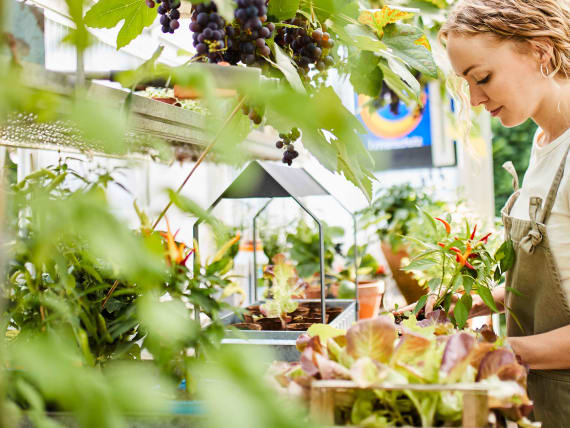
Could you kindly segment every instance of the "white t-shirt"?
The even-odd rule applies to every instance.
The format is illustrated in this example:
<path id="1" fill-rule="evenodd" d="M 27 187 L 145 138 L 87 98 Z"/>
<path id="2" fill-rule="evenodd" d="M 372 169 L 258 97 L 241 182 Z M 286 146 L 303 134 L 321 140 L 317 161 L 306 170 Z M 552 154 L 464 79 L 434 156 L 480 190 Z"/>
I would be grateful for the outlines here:
<path id="1" fill-rule="evenodd" d="M 529 220 L 529 197 L 537 196 L 542 198 L 544 205 L 549 190 L 564 154 L 570 143 L 570 127 L 560 136 L 550 143 L 542 147 L 538 145 L 537 141 L 542 130 L 538 129 L 534 137 L 529 166 L 525 174 L 520 194 L 511 211 L 511 216 L 525 220 Z M 567 160 L 564 174 L 549 218 L 546 223 L 547 233 L 553 255 L 560 272 L 563 287 L 570 305 L 570 154 Z"/>

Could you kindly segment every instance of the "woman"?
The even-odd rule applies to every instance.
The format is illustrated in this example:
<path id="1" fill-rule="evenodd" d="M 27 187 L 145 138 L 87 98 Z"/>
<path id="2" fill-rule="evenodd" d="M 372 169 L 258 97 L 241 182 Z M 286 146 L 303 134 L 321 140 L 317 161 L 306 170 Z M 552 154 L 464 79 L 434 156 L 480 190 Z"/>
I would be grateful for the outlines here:
<path id="1" fill-rule="evenodd" d="M 514 176 L 515 191 L 503 209 L 502 214 L 507 239 L 512 239 L 516 252 L 516 264 L 507 276 L 507 290 L 512 287 L 517 293 L 505 292 L 505 288 L 495 289 L 494 297 L 501 304 L 506 304 L 508 342 L 519 358 L 530 367 L 528 382 L 529 394 L 535 403 L 534 418 L 543 422 L 543 427 L 570 427 L 570 158 L 568 154 L 570 147 L 570 0 L 463 0 L 458 3 L 440 33 L 455 73 L 467 81 L 471 106 L 483 106 L 506 127 L 516 126 L 531 118 L 540 126 L 534 138 L 530 163 L 521 189 L 511 164 L 506 166 Z M 474 305 L 471 316 L 490 313 L 479 299 Z M 519 320 L 521 329 L 512 314 Z"/>

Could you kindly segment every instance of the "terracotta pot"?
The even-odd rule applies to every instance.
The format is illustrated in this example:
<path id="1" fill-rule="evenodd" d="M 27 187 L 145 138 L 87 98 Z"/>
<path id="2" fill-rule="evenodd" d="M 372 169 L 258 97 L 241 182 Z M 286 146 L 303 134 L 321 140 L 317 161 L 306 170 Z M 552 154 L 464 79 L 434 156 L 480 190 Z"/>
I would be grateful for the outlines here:
<path id="1" fill-rule="evenodd" d="M 397 284 L 400 291 L 406 300 L 408 304 L 416 302 L 421 296 L 425 294 L 425 291 L 414 278 L 412 274 L 401 270 L 401 260 L 409 255 L 405 248 L 393 253 L 391 246 L 383 242 L 381 245 L 382 250 L 392 273 L 392 275 Z"/>
<path id="2" fill-rule="evenodd" d="M 358 294 L 359 312 L 358 317 L 359 319 L 372 318 L 377 316 L 379 312 L 383 291 L 381 281 L 364 281 L 358 283 Z"/>
<path id="3" fill-rule="evenodd" d="M 312 283 L 314 284 L 309 284 L 305 289 L 305 297 L 308 299 L 319 299 L 321 296 L 321 290 L 320 283 Z"/>
<path id="4" fill-rule="evenodd" d="M 230 324 L 233 326 L 241 330 L 260 330 L 262 329 L 261 325 L 260 325 L 256 323 L 251 323 L 245 322 L 247 323 L 240 323 Z"/>
<path id="5" fill-rule="evenodd" d="M 152 97 L 152 99 L 157 101 L 177 106 L 181 106 L 182 105 L 178 102 L 177 98 L 171 97 Z"/>

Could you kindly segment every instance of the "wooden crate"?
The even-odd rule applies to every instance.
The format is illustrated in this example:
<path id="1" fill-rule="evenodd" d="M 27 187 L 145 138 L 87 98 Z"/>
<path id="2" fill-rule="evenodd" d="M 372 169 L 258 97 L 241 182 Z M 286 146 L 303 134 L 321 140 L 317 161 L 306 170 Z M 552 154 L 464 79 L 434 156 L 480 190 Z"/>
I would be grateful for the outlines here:
<path id="1" fill-rule="evenodd" d="M 478 385 L 470 384 L 438 385 L 416 384 L 408 384 L 404 385 L 377 386 L 365 389 L 386 390 L 438 391 L 463 392 L 463 405 L 462 428 L 480 428 L 488 426 L 489 411 L 488 407 L 487 388 Z M 334 426 L 334 409 L 339 406 L 348 407 L 355 402 L 355 390 L 364 389 L 359 387 L 353 381 L 331 380 L 329 381 L 313 381 L 311 386 L 310 405 L 310 413 L 312 418 L 328 426 Z"/>

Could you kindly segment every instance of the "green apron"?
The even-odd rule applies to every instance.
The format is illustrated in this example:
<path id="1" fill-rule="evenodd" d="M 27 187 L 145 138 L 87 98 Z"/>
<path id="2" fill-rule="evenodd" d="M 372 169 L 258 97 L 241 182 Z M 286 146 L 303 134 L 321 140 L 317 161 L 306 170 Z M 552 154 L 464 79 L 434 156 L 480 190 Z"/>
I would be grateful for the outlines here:
<path id="1" fill-rule="evenodd" d="M 570 324 L 570 310 L 567 297 L 562 289 L 559 271 L 550 248 L 546 227 L 564 172 L 570 146 L 565 153 L 550 188 L 544 206 L 541 197 L 530 197 L 529 221 L 510 217 L 511 210 L 520 193 L 516 173 L 511 162 L 507 162 L 504 166 L 513 176 L 514 194 L 510 197 L 502 211 L 502 217 L 505 228 L 506 238 L 513 241 L 516 254 L 515 266 L 507 273 L 506 286 L 516 290 L 522 295 L 506 292 L 507 322 L 507 336 L 525 336 L 544 333 Z M 528 393 L 534 404 L 534 418 L 543 423 L 543 428 L 570 428 L 570 370 L 564 370 L 531 370 L 528 377 Z"/>

